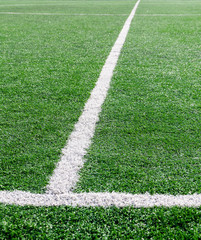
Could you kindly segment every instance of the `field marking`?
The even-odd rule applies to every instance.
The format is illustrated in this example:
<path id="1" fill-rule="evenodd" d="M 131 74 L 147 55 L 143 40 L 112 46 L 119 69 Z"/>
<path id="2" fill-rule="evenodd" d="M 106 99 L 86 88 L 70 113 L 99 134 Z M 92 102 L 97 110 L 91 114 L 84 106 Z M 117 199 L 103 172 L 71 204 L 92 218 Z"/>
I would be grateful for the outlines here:
<path id="1" fill-rule="evenodd" d="M 77 193 L 69 192 L 62 194 L 61 192 L 66 192 L 66 188 L 62 186 L 62 191 L 58 194 L 57 187 L 54 181 L 52 187 L 50 181 L 49 190 L 44 194 L 36 194 L 17 190 L 12 192 L 10 191 L 0 191 L 0 202 L 6 204 L 12 204 L 24 206 L 24 205 L 41 206 L 60 206 L 60 205 L 85 207 L 94 206 L 111 207 L 109 206 L 123 207 L 127 206 L 140 207 L 153 207 L 157 206 L 170 207 L 174 206 L 187 207 L 201 207 L 201 194 L 185 195 L 177 195 L 177 196 L 162 194 L 157 194 L 151 195 L 147 193 L 143 194 L 116 193 L 114 192 L 110 193 L 106 192 L 98 193 Z M 78 122 L 75 126 L 75 128 L 68 141 L 68 145 L 63 150 L 64 163 L 66 152 L 71 157 L 78 161 L 66 167 L 72 166 L 67 170 L 74 171 L 75 174 L 83 166 L 83 159 L 80 160 L 84 155 L 92 137 L 95 126 L 94 125 L 99 117 L 97 115 L 101 110 L 100 98 L 96 98 L 96 94 L 102 86 L 106 92 L 100 96 L 103 102 L 107 93 L 107 89 L 109 84 L 108 79 L 105 87 L 104 73 L 107 79 L 108 76 L 112 77 L 113 72 L 110 68 L 114 68 L 118 59 L 120 52 L 126 37 L 124 32 L 128 32 L 129 26 L 128 22 L 132 20 L 130 17 L 126 20 L 127 26 L 125 30 L 122 30 L 103 68 L 97 84 L 91 94 L 91 98 L 95 100 L 94 105 L 89 100 L 85 106 L 84 114 L 86 114 L 89 119 L 85 119 L 82 114 Z M 88 140 L 84 139 L 84 144 L 82 141 L 83 134 L 76 130 L 80 127 L 82 128 Z M 81 148 L 77 148 L 78 146 L 75 141 L 73 142 L 73 138 L 78 138 L 81 144 Z M 90 130 L 86 129 L 88 126 L 88 122 L 84 122 L 91 119 L 93 123 Z M 96 115 L 90 115 L 91 106 Z M 73 151 L 69 151 L 69 142 L 71 145 Z M 73 187 L 77 180 L 73 183 L 71 178 L 71 187 Z M 79 125 L 80 121 L 84 124 Z M 97 105 L 96 100 L 100 103 Z M 141 0 L 138 0 L 138 5 Z M 90 141 L 87 144 L 86 141 Z M 88 109 L 89 112 L 85 111 Z M 71 168 L 75 167 L 75 169 Z"/>
<path id="2" fill-rule="evenodd" d="M 96 124 L 99 118 L 99 114 L 101 111 L 101 107 L 106 97 L 110 84 L 111 79 L 113 75 L 113 71 L 116 65 L 122 48 L 126 39 L 130 26 L 132 20 L 139 4 L 141 0 L 138 0 L 135 5 L 125 23 L 104 65 L 94 88 L 91 93 L 91 94 L 77 123 L 75 124 L 74 129 L 69 138 L 66 145 L 62 150 L 62 154 L 61 159 L 57 165 L 47 187 L 47 192 L 44 194 L 36 194 L 20 191 L 0 191 L 0 202 L 9 204 L 47 206 L 56 205 L 89 206 L 102 205 L 104 206 L 111 205 L 114 197 L 114 193 L 87 193 L 79 194 L 71 192 L 79 178 L 78 171 L 84 166 L 84 157 L 91 143 L 91 140 L 94 134 Z M 117 199 L 119 199 L 119 194 L 116 193 Z M 113 203 L 118 205 L 118 200 Z M 120 202 L 122 202 L 121 195 L 120 193 Z M 110 198 L 111 200 L 107 203 Z"/>
<path id="3" fill-rule="evenodd" d="M 70 14 L 66 13 L 34 13 L 12 12 L 0 12 L 0 15 L 33 15 L 56 16 L 125 16 L 128 14 L 113 14 L 107 13 L 109 14 L 101 13 L 94 14 L 80 13 L 74 13 Z M 170 16 L 175 17 L 196 16 L 201 16 L 201 14 L 174 14 L 168 13 L 170 14 L 135 14 L 135 16 L 146 17 L 164 17 L 162 16 L 168 17 Z"/>
<path id="4" fill-rule="evenodd" d="M 74 129 L 69 138 L 66 145 L 62 150 L 62 154 L 61 159 L 57 165 L 47 187 L 47 192 L 61 194 L 70 192 L 75 186 L 79 178 L 78 171 L 83 167 L 84 163 L 84 157 L 86 154 L 88 149 L 91 144 L 91 140 L 94 135 L 96 124 L 99 119 L 99 114 L 101 111 L 101 107 L 105 99 L 110 86 L 110 82 L 113 75 L 113 71 L 117 63 L 121 50 L 123 46 L 129 30 L 131 22 L 134 16 L 140 1 L 138 0 L 126 21 L 104 65 L 94 88 L 91 93 L 91 94 L 77 123 L 75 124 Z"/>
<path id="5" fill-rule="evenodd" d="M 34 6 L 66 6 L 69 4 L 62 3 L 58 3 L 54 4 L 55 3 L 51 4 L 12 4 L 8 5 L 10 4 L 4 5 L 0 4 L 0 7 L 19 7 Z"/>
<path id="6" fill-rule="evenodd" d="M 18 7 L 31 6 L 58 6 L 56 5 L 60 6 L 64 6 L 68 5 L 68 2 L 64 2 L 62 3 L 45 4 L 41 3 L 43 4 L 38 3 L 40 4 L 36 3 L 30 4 L 9 4 L 3 5 L 5 4 L 0 4 L 0 7 L 16 7 L 14 6 Z M 72 0 L 71 2 L 73 2 Z"/>
<path id="7" fill-rule="evenodd" d="M 181 2 L 177 1 L 179 2 L 175 1 L 173 2 L 145 2 L 141 3 L 144 5 L 151 4 L 159 4 L 157 5 L 166 4 L 175 4 L 173 5 L 177 4 L 181 4 L 183 5 L 186 4 L 190 4 L 194 3 L 198 4 L 196 3 L 201 3 L 201 2 L 196 1 L 198 2 L 192 1 Z"/>
<path id="8" fill-rule="evenodd" d="M 201 16 L 201 14 L 174 14 L 168 13 L 170 14 L 136 14 L 136 16 L 148 17 L 152 17 L 157 16 L 155 17 L 166 16 L 164 17 L 168 16 L 167 17 L 171 16 L 176 17 L 181 17 L 185 16 L 183 17 L 188 16 Z"/>
<path id="9" fill-rule="evenodd" d="M 136 208 L 144 207 L 148 208 L 153 207 L 171 207 L 175 206 L 184 207 L 201 207 L 201 194 L 185 195 L 177 195 L 177 196 L 161 194 L 157 194 L 151 195 L 147 193 L 143 194 L 116 193 L 114 192 L 110 193 L 106 192 L 98 193 L 79 193 L 57 194 L 36 194 L 28 192 L 18 191 L 8 192 L 10 191 L 0 191 L 0 202 L 6 204 L 13 204 L 23 206 L 27 205 L 36 206 L 59 206 L 61 205 L 77 207 L 112 207 L 110 206 L 123 207 L 132 206 Z"/>
<path id="10" fill-rule="evenodd" d="M 70 4 L 68 3 L 75 3 L 74 1 L 47 1 L 43 3 L 30 3 L 8 4 L 0 4 L 0 7 L 18 7 L 35 6 L 66 6 Z M 182 4 L 182 5 L 187 4 L 193 4 L 193 3 L 197 4 L 201 4 L 201 1 L 193 2 L 195 1 L 188 1 L 184 2 L 146 2 L 140 3 L 144 5 L 151 4 L 155 4 L 159 5 L 164 4 Z M 97 1 L 87 1 L 86 2 L 94 3 Z M 79 3 L 82 1 L 76 1 L 76 3 Z"/>
<path id="11" fill-rule="evenodd" d="M 109 14 L 99 13 L 95 14 L 79 13 L 66 14 L 64 13 L 31 13 L 15 12 L 0 12 L 1 15 L 39 15 L 56 16 L 127 16 L 127 14 L 113 14 L 107 13 Z"/>
<path id="12" fill-rule="evenodd" d="M 0 7 L 19 7 L 34 6 L 68 6 L 70 2 L 71 3 L 76 3 L 76 4 L 78 3 L 79 4 L 83 1 L 67 1 L 65 2 L 59 2 L 53 3 L 55 2 L 51 3 L 53 2 L 39 3 L 30 3 L 14 4 L 0 4 Z M 85 1 L 86 4 L 86 2 L 93 3 L 98 3 L 95 1 Z M 106 0 L 105 2 L 107 2 Z"/>

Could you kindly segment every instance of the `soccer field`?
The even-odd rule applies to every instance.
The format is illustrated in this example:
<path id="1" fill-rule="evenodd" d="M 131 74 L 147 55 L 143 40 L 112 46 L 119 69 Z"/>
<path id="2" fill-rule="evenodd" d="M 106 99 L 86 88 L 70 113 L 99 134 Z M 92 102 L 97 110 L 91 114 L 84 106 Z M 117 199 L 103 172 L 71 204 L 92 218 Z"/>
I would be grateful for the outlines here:
<path id="1" fill-rule="evenodd" d="M 98 238 L 105 239 L 180 238 L 191 238 L 198 239 L 201 233 L 200 208 L 190 208 L 190 206 L 201 206 L 200 192 L 201 126 L 200 40 L 201 18 L 201 1 L 141 0 L 130 26 L 129 32 L 116 65 L 107 96 L 100 110 L 99 118 L 95 122 L 95 134 L 84 128 L 92 127 L 87 119 L 83 118 L 87 123 L 76 126 L 86 109 L 86 103 L 98 79 L 106 78 L 113 63 L 113 56 L 107 65 L 106 59 L 110 53 L 116 54 L 119 44 L 114 45 L 116 40 L 134 6 L 137 1 L 8 1 L 0 1 L 1 74 L 1 114 L 0 199 L 2 203 L 29 205 L 72 205 L 70 206 L 45 207 L 1 205 L 0 238 L 5 239 L 18 237 L 28 239 L 87 239 Z M 62 157 L 75 163 L 61 165 L 63 173 L 59 172 L 59 179 L 54 177 Z M 61 185 L 65 182 L 74 182 L 67 190 Z M 102 90 L 93 98 L 98 102 L 98 97 L 106 90 Z M 80 147 L 87 137 L 87 149 Z M 70 207 L 78 204 L 89 207 Z M 138 206 L 135 196 L 140 197 Z M 61 200 L 58 192 L 64 194 Z M 37 203 L 40 196 L 45 198 Z M 79 163 L 79 155 L 84 155 Z M 118 208 L 112 205 L 128 207 Z M 161 206 L 175 206 L 170 208 Z M 88 199 L 89 194 L 92 200 Z"/>

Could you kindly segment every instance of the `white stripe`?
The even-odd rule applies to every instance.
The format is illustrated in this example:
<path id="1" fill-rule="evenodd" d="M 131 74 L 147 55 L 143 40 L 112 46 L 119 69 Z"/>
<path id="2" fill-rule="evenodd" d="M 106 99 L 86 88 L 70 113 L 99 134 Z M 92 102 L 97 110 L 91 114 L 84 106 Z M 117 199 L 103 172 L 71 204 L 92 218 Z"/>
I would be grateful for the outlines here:
<path id="1" fill-rule="evenodd" d="M 175 4 L 173 5 L 180 4 L 185 5 L 186 4 L 190 4 L 197 3 L 195 4 L 200 3 L 201 3 L 201 2 L 191 1 L 179 2 L 175 1 L 173 2 L 145 2 L 141 3 L 144 5 L 151 4 L 155 4 L 159 5 L 163 4 L 161 5 L 166 4 Z"/>
<path id="2" fill-rule="evenodd" d="M 67 13 L 30 13 L 24 12 L 26 13 L 18 12 L 0 12 L 0 14 L 5 15 L 44 15 L 66 16 L 125 16 L 128 14 L 113 14 L 107 13 L 109 14 L 99 13 L 95 14 L 79 13 L 65 14 Z M 147 17 L 158 16 L 201 16 L 201 14 L 173 14 L 169 13 L 171 14 L 134 14 L 137 16 Z"/>
<path id="3" fill-rule="evenodd" d="M 78 194 L 74 193 L 62 194 L 36 194 L 27 192 L 17 191 L 12 192 L 4 191 L 0 191 L 0 202 L 6 204 L 12 204 L 24 206 L 24 205 L 41 206 L 58 206 L 62 205 L 78 207 L 87 207 L 92 206 L 111 207 L 109 206 L 124 207 L 128 206 L 139 207 L 171 207 L 175 206 L 184 207 L 201 207 L 201 194 L 185 195 L 179 195 L 175 196 L 171 195 L 155 194 L 156 195 L 144 194 L 140 194 L 112 193 L 82 193 Z"/>
<path id="4" fill-rule="evenodd" d="M 191 16 L 201 16 L 201 14 L 173 14 L 169 13 L 171 14 L 136 14 L 136 16 L 149 17 L 157 16 L 155 17 L 162 16 L 167 16 L 167 17 L 171 16 L 176 17 Z"/>
<path id="5" fill-rule="evenodd" d="M 171 195 L 162 195 L 158 194 L 152 195 L 148 194 L 141 194 L 111 193 L 80 193 L 52 194 L 36 194 L 27 192 L 19 191 L 0 191 L 0 202 L 7 204 L 25 205 L 42 206 L 57 206 L 61 205 L 74 206 L 97 206 L 108 207 L 112 206 L 123 207 L 127 206 L 140 207 L 150 207 L 159 206 L 170 207 L 174 206 L 187 207 L 201 207 L 201 194 L 185 195 L 179 195 L 175 196 Z M 115 58 L 115 66 L 118 59 L 118 56 L 120 52 L 119 47 L 121 48 L 123 46 L 122 42 L 124 42 L 126 37 L 125 33 L 128 29 L 121 32 L 110 54 L 111 58 L 109 56 L 101 73 L 102 75 L 105 71 L 106 77 L 108 74 L 112 76 L 112 72 L 109 70 L 111 66 L 114 70 L 113 62 L 113 58 Z M 82 144 L 82 139 L 81 141 L 82 147 L 79 146 L 73 146 L 72 152 L 69 152 L 69 155 L 73 154 L 72 155 L 75 159 L 79 158 L 81 148 L 82 148 L 83 153 L 87 150 L 82 146 L 89 144 Z M 82 119 L 76 124 L 75 129 L 70 138 L 68 142 L 72 143 L 75 136 L 79 127 L 79 122 L 83 122 L 84 131 L 86 133 L 88 132 L 86 128 L 89 124 Z M 104 84 L 104 77 L 100 75 L 99 80 L 103 81 L 102 83 L 97 83 L 95 89 L 99 89 L 98 84 L 101 84 L 105 91 L 107 87 Z M 96 99 L 96 94 L 93 89 L 91 96 Z M 84 113 L 90 107 L 90 103 L 88 100 L 88 106 L 89 107 L 85 106 Z M 93 113 L 95 109 L 95 105 L 92 104 L 92 111 Z M 63 151 L 69 151 L 69 146 L 68 145 L 67 149 Z M 91 137 L 87 136 L 87 140 L 93 136 L 93 133 Z M 58 187 L 53 185 L 53 193 L 54 191 L 54 187 Z M 80 134 L 81 139 L 83 138 L 82 134 Z M 107 91 L 103 94 L 106 96 Z M 98 97 L 96 101 L 100 101 Z M 80 168 L 79 163 L 77 168 Z M 94 114 L 90 117 L 93 118 Z M 101 97 L 103 100 L 104 96 Z"/>
<path id="6" fill-rule="evenodd" d="M 13 4 L 0 4 L 0 7 L 19 7 L 34 6 L 67 6 L 70 4 L 68 3 L 78 4 L 78 6 L 81 2 L 83 3 L 82 1 L 67 1 L 59 2 L 55 1 L 55 3 L 53 2 L 37 3 L 25 3 L 19 4 L 21 3 Z M 95 1 L 85 1 L 84 3 L 93 3 L 93 4 L 98 2 Z M 105 1 L 106 3 L 108 2 L 106 1 Z"/>
<path id="7" fill-rule="evenodd" d="M 11 4 L 7 5 L 9 4 L 6 5 L 0 4 L 0 7 L 19 7 L 34 6 L 58 6 L 56 5 L 60 6 L 64 6 L 69 4 L 65 3 L 67 4 L 62 3 L 58 3 L 54 4 L 55 3 L 51 4 L 39 4 L 35 3 L 37 4 Z"/>
<path id="8" fill-rule="evenodd" d="M 101 107 L 106 97 L 108 90 L 110 86 L 110 82 L 113 75 L 113 71 L 117 63 L 120 53 L 122 47 L 125 41 L 128 32 L 130 27 L 131 22 L 134 16 L 140 0 L 138 0 L 129 16 L 126 21 L 112 49 L 103 67 L 95 87 L 92 91 L 90 97 L 85 105 L 83 112 L 78 121 L 75 125 L 74 129 L 69 138 L 67 144 L 62 151 L 63 154 L 60 161 L 55 169 L 53 174 L 47 187 L 47 191 L 53 193 L 58 193 L 58 194 L 70 192 L 75 186 L 79 178 L 78 171 L 83 167 L 84 163 L 84 157 L 91 143 L 91 140 L 93 136 L 95 131 L 95 127 L 98 120 L 99 113 L 101 112 Z"/>
<path id="9" fill-rule="evenodd" d="M 74 13 L 70 14 L 60 13 L 30 13 L 24 12 L 26 13 L 18 12 L 0 12 L 1 15 L 45 15 L 49 16 L 53 15 L 58 16 L 125 16 L 128 14 L 110 14 L 108 13 L 109 14 L 100 13 L 96 14 Z"/>
<path id="10" fill-rule="evenodd" d="M 56 5 L 61 6 L 65 6 L 69 5 L 69 2 L 69 1 L 67 2 L 53 3 L 49 2 L 48 4 L 39 3 L 25 4 L 9 4 L 3 5 L 5 4 L 0 4 L 0 7 L 17 7 L 32 6 L 58 6 Z M 77 1 L 75 1 L 77 2 L 70 1 L 70 2 L 75 3 L 81 3 Z"/>
<path id="11" fill-rule="evenodd" d="M 80 13 L 74 13 L 70 14 L 66 13 L 40 13 L 20 12 L 0 12 L 1 15 L 43 15 L 52 16 L 50 15 L 57 16 L 125 16 L 128 14 L 113 14 L 107 13 L 109 14 L 101 13 L 94 14 Z M 186 16 L 201 16 L 201 14 L 174 14 L 168 13 L 170 14 L 136 14 L 134 15 L 142 17 L 165 16 L 171 16 L 175 17 Z"/>

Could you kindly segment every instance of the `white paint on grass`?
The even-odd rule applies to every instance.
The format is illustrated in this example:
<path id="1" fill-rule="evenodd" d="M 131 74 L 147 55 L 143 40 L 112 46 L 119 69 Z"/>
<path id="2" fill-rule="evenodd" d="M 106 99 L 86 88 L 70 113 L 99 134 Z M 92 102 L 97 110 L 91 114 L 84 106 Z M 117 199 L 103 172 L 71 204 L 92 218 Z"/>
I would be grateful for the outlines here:
<path id="1" fill-rule="evenodd" d="M 189 17 L 196 16 L 201 16 L 201 14 L 173 14 L 170 13 L 166 14 L 137 14 L 137 16 L 148 17 L 164 17 L 162 16 L 167 17 L 183 17 L 188 16 L 186 17 L 191 16 Z"/>
<path id="2" fill-rule="evenodd" d="M 168 1 L 166 2 L 144 2 L 142 3 L 143 5 L 152 4 L 162 5 L 167 4 L 167 5 L 172 4 L 174 5 L 179 4 L 185 5 L 186 4 L 194 4 L 201 3 L 201 1 L 185 1 L 181 2 L 177 1 L 173 1 L 173 2 Z"/>
<path id="3" fill-rule="evenodd" d="M 25 13 L 21 12 L 0 12 L 1 15 L 40 15 L 44 16 L 42 15 L 53 16 L 125 16 L 128 14 L 113 14 L 107 13 L 109 14 L 99 13 L 95 14 L 79 13 L 74 13 L 70 14 L 66 13 L 33 13 L 23 12 Z"/>
<path id="4" fill-rule="evenodd" d="M 66 146 L 63 150 L 63 154 L 59 163 L 53 175 L 47 188 L 49 190 L 44 194 L 36 194 L 28 192 L 18 191 L 0 191 L 0 202 L 6 204 L 41 206 L 58 206 L 62 205 L 71 206 L 86 206 L 84 207 L 94 206 L 111 207 L 109 206 L 123 207 L 127 206 L 140 207 L 150 207 L 159 206 L 170 207 L 174 206 L 187 207 L 201 207 L 201 194 L 185 195 L 171 196 L 173 195 L 161 195 L 157 194 L 153 195 L 147 194 L 111 193 L 104 192 L 100 193 L 74 193 L 70 191 L 75 185 L 78 180 L 78 172 L 84 163 L 83 158 L 91 142 L 91 138 L 93 137 L 98 116 L 101 110 L 101 106 L 107 94 L 112 76 L 122 47 L 125 41 L 130 25 L 131 21 L 135 14 L 135 12 L 140 1 L 139 0 L 132 11 L 110 53 L 102 70 L 96 86 L 93 90 L 90 97 L 85 106 L 83 113 L 76 124 L 74 130 L 70 136 Z"/>
<path id="5" fill-rule="evenodd" d="M 0 15 L 31 15 L 54 16 L 125 16 L 128 14 L 121 14 L 103 13 L 93 13 L 89 14 L 85 13 L 50 13 L 36 13 L 38 12 L 33 13 L 27 12 L 0 12 Z M 136 14 L 136 16 L 145 17 L 180 17 L 191 16 L 189 17 L 196 16 L 201 16 L 201 14 L 173 14 L 169 13 L 167 14 Z"/>
<path id="6" fill-rule="evenodd" d="M 122 47 L 124 43 L 130 27 L 131 22 L 134 16 L 140 0 L 138 0 L 126 21 L 111 51 L 103 67 L 95 87 L 92 91 L 90 97 L 86 103 L 83 112 L 78 121 L 75 125 L 74 129 L 69 138 L 67 144 L 62 151 L 61 159 L 58 164 L 53 174 L 47 187 L 48 193 L 54 193 L 61 194 L 70 192 L 75 186 L 79 178 L 78 171 L 83 167 L 84 163 L 84 158 L 91 143 L 91 140 L 94 134 L 96 124 L 99 119 L 99 114 L 101 111 L 101 107 L 106 97 L 108 90 L 110 86 L 110 82 L 113 75 L 113 71 L 117 63 Z"/>
<path id="7" fill-rule="evenodd" d="M 68 1 L 66 2 L 62 2 L 58 3 L 60 2 L 53 3 L 49 2 L 43 3 L 36 3 L 20 4 L 0 4 L 0 7 L 19 7 L 34 6 L 65 6 L 70 4 L 68 3 L 79 3 L 77 4 L 81 3 L 78 1 L 76 2 L 72 1 Z"/>
<path id="8" fill-rule="evenodd" d="M 37 194 L 26 192 L 18 191 L 10 192 L 6 191 L 2 191 L 0 194 L 0 202 L 6 204 L 12 204 L 24 206 L 24 205 L 41 206 L 58 206 L 62 205 L 78 207 L 108 207 L 112 206 L 121 207 L 132 206 L 137 208 L 142 207 L 171 207 L 175 206 L 184 207 L 201 207 L 201 194 L 185 195 L 171 196 L 173 195 L 161 195 L 157 194 L 153 195 L 148 194 L 140 194 L 112 193 L 83 193 L 53 194 Z"/>
<path id="9" fill-rule="evenodd" d="M 107 13 L 109 14 L 103 13 L 91 14 L 83 13 L 74 13 L 70 14 L 66 13 L 40 13 L 32 12 L 34 13 L 26 12 L 0 12 L 0 15 L 26 15 L 51 16 L 125 16 L 128 14 L 117 14 Z M 201 14 L 174 14 L 168 13 L 170 14 L 136 14 L 136 16 L 143 17 L 186 17 L 201 16 Z"/>
<path id="10" fill-rule="evenodd" d="M 94 134 L 96 124 L 99 118 L 98 117 L 101 111 L 101 107 L 106 97 L 110 84 L 111 79 L 113 75 L 113 71 L 116 65 L 122 48 L 129 30 L 130 25 L 140 1 L 138 0 L 126 21 L 109 55 L 103 67 L 95 87 L 92 91 L 90 97 L 85 105 L 83 112 L 75 126 L 73 131 L 68 139 L 67 144 L 62 150 L 62 156 L 53 174 L 47 187 L 47 194 L 36 194 L 20 191 L 12 191 L 14 192 L 4 191 L 0 191 L 0 202 L 8 204 L 43 206 L 60 205 L 83 206 L 104 206 L 115 205 L 119 206 L 123 203 L 124 199 L 122 194 L 108 193 L 85 193 L 79 194 L 71 192 L 79 179 L 78 172 L 83 166 L 84 162 L 84 157 L 91 143 L 91 140 Z M 126 196 L 125 201 L 128 201 Z"/>

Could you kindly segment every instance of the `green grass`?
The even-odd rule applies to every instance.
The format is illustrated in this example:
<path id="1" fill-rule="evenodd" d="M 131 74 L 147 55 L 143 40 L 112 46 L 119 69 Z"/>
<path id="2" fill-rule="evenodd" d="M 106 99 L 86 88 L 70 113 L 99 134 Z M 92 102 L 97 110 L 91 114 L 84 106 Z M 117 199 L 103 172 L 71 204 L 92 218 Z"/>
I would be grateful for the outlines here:
<path id="1" fill-rule="evenodd" d="M 47 2 L 43 1 L 39 2 L 32 1 L 26 2 L 21 2 L 17 4 L 16 2 L 9 3 L 1 5 L 1 1 L 0 4 L 0 12 L 13 12 L 32 13 L 36 12 L 37 13 L 58 13 L 73 14 L 80 13 L 91 14 L 89 13 L 96 14 L 100 13 L 107 14 L 126 14 L 130 13 L 131 9 L 133 8 L 134 4 L 135 1 L 131 1 L 127 0 L 128 1 L 74 1 L 69 1 Z M 2 6 L 5 5 L 7 6 Z M 109 18 L 108 21 L 109 23 Z"/>
<path id="2" fill-rule="evenodd" d="M 144 1 L 142 2 L 138 12 L 140 14 L 200 14 L 201 4 L 201 2 L 197 1 L 193 0 L 195 1 L 182 2 L 184 1 L 169 1 L 171 2 L 163 1 Z"/>
<path id="3" fill-rule="evenodd" d="M 176 207 L 172 208 L 151 208 L 147 209 L 122 208 L 118 209 L 113 207 L 107 209 L 101 208 L 91 208 L 53 207 L 43 208 L 45 207 L 29 207 L 7 206 L 0 205 L 0 237 L 2 240 L 7 239 L 200 239 L 201 231 L 201 209 L 181 208 Z"/>
<path id="4" fill-rule="evenodd" d="M 84 16 L 79 17 L 53 16 L 24 16 L 0 15 L 1 26 L 0 33 L 1 44 L 0 55 L 1 102 L 0 104 L 1 114 L 1 120 L 0 124 L 1 138 L 0 143 L 1 147 L 0 160 L 0 190 L 12 190 L 16 189 L 37 192 L 43 191 L 54 168 L 56 163 L 60 157 L 61 150 L 64 146 L 68 137 L 80 115 L 84 105 L 89 96 L 90 92 L 93 88 L 107 56 L 125 21 L 126 16 L 108 16 L 100 18 Z"/>
<path id="5" fill-rule="evenodd" d="M 127 41 L 113 79 L 111 89 L 105 103 L 97 129 L 77 191 L 93 191 L 144 192 L 176 193 L 200 192 L 199 170 L 200 166 L 200 90 L 199 41 L 200 17 L 165 18 L 149 17 L 142 18 L 136 16 L 131 28 Z M 0 15 L 0 79 L 1 83 L 0 106 L 1 111 L 0 132 L 1 136 L 0 169 L 0 190 L 11 190 L 18 189 L 42 193 L 55 164 L 59 159 L 60 151 L 79 116 L 90 91 L 94 85 L 104 62 L 121 28 L 126 17 L 102 17 L 24 16 L 10 16 Z M 0 204 L 0 239 L 177 239 L 201 239 L 201 208 L 139 208 L 108 208 L 48 207 L 12 206 Z M 122 9 L 122 2 L 114 0 L 114 11 L 110 1 L 98 1 L 97 9 L 93 1 L 82 1 L 82 9 L 72 1 L 73 8 L 48 6 L 45 10 L 50 12 L 79 13 L 85 8 L 87 13 L 129 13 L 134 3 L 129 0 Z M 150 4 L 152 0 L 141 0 L 137 13 L 197 13 L 200 5 L 188 7 L 184 4 L 180 4 L 180 11 L 170 7 L 173 1 L 161 0 L 153 0 L 164 5 Z M 45 7 L 39 6 L 31 8 L 23 7 L 20 11 L 29 12 L 43 12 Z M 35 3 L 39 1 L 15 0 L 8 3 Z M 0 11 L 18 11 L 18 7 L 4 8 L 0 7 Z M 9 2 L 0 0 L 1 5 Z"/>
<path id="6" fill-rule="evenodd" d="M 176 194 L 201 193 L 200 163 L 201 157 L 201 85 L 200 78 L 201 74 L 200 65 L 200 39 L 201 17 L 141 17 L 136 16 L 131 28 L 125 45 L 113 78 L 109 94 L 104 104 L 93 142 L 86 158 L 85 166 L 81 171 L 81 178 L 77 188 L 77 192 L 99 192 L 110 191 L 136 193 L 143 193 L 148 192 L 152 194 L 157 193 Z M 142 11 L 144 5 L 140 5 L 138 12 Z M 149 11 L 154 10 L 149 4 Z"/>

